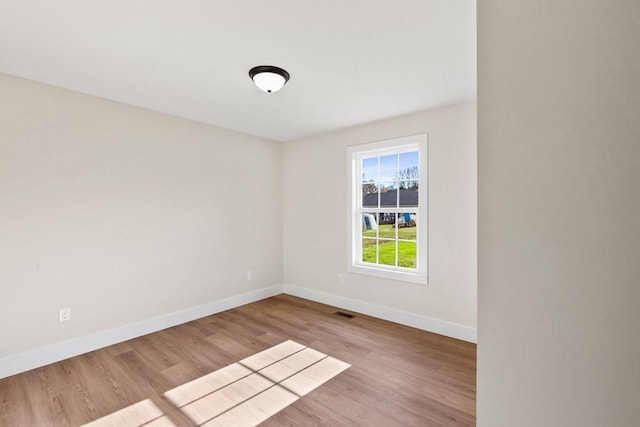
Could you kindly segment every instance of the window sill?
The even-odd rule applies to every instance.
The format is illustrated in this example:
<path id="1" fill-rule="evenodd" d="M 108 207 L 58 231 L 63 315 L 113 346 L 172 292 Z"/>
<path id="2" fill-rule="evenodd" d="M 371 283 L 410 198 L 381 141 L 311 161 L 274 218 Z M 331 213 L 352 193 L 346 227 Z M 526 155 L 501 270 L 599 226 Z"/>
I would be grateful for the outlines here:
<path id="1" fill-rule="evenodd" d="M 346 270 L 353 273 L 368 275 L 382 278 L 414 283 L 424 285 L 428 285 L 428 275 L 419 272 L 415 272 L 389 269 L 366 265 L 357 264 L 355 265 L 349 265 Z"/>

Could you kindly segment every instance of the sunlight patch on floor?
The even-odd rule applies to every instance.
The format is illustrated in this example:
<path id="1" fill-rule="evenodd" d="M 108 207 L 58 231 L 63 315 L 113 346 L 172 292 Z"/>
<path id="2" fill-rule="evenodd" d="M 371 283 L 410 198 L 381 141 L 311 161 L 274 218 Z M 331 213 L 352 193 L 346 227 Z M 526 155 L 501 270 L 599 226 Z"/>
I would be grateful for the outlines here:
<path id="1" fill-rule="evenodd" d="M 289 340 L 168 391 L 163 396 L 198 426 L 254 426 L 259 424 L 351 366 L 351 365 L 295 342 Z M 95 421 L 86 426 L 97 427 L 108 426 L 157 427 L 174 425 L 151 400 L 146 400 Z"/>

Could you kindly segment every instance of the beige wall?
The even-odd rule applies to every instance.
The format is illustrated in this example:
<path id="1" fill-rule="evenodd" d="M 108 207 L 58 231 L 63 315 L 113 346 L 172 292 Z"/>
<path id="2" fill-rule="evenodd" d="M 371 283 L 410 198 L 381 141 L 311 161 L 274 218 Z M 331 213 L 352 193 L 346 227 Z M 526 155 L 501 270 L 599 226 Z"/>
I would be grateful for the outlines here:
<path id="1" fill-rule="evenodd" d="M 284 152 L 284 283 L 328 294 L 473 328 L 476 324 L 476 109 L 475 101 L 387 120 L 285 144 Z M 420 285 L 345 272 L 347 243 L 346 228 L 347 209 L 346 146 L 400 137 L 425 132 L 429 135 L 429 286 Z M 345 274 L 345 284 L 338 284 L 338 274 Z"/>
<path id="2" fill-rule="evenodd" d="M 250 291 L 282 283 L 282 144 L 83 95 L 0 74 L 0 358 Z M 72 322 L 58 324 L 58 308 L 72 307 Z M 246 271 L 252 269 L 256 278 L 247 282 Z"/>
<path id="3" fill-rule="evenodd" d="M 478 423 L 479 427 L 574 426 L 637 426 L 640 418 L 640 236 L 640 18 L 640 2 L 634 0 L 506 1 L 478 1 L 479 71 L 478 117 L 479 122 L 479 270 Z"/>

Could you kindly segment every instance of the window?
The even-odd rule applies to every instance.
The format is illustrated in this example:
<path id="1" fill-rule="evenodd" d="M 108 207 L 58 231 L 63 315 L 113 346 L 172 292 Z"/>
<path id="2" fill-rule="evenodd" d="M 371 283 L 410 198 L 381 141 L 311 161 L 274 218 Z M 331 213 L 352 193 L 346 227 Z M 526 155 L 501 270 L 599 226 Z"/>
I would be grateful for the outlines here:
<path id="1" fill-rule="evenodd" d="M 427 284 L 427 199 L 426 195 L 427 171 L 427 134 L 422 134 L 402 138 L 348 147 L 349 206 L 348 211 L 348 271 L 419 283 Z"/>

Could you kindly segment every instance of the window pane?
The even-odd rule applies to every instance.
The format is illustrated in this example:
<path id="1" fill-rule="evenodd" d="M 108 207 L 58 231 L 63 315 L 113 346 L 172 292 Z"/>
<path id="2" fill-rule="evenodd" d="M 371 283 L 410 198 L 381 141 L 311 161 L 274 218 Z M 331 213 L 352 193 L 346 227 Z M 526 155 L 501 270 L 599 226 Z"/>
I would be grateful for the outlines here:
<path id="1" fill-rule="evenodd" d="M 362 207 L 377 208 L 379 203 L 378 198 L 378 185 L 371 183 L 364 183 L 362 186 Z"/>
<path id="2" fill-rule="evenodd" d="M 418 207 L 419 197 L 419 193 L 416 184 L 416 188 L 399 189 L 399 207 Z"/>
<path id="3" fill-rule="evenodd" d="M 417 214 L 413 213 L 400 213 L 397 220 L 398 226 L 398 239 L 405 240 L 409 240 L 416 241 L 417 231 Z"/>
<path id="4" fill-rule="evenodd" d="M 393 181 L 397 179 L 398 171 L 398 155 L 396 154 L 389 155 L 380 157 L 380 174 L 378 178 L 378 182 Z"/>
<path id="5" fill-rule="evenodd" d="M 362 262 L 376 263 L 377 255 L 377 248 L 376 239 L 364 238 L 362 240 L 362 245 L 361 249 L 362 255 Z"/>
<path id="6" fill-rule="evenodd" d="M 418 152 L 411 152 L 409 153 L 403 153 L 399 155 L 399 160 L 400 162 L 398 176 L 398 185 L 401 190 L 417 190 L 419 181 Z M 400 206 L 417 206 L 417 191 L 401 191 L 400 200 Z"/>
<path id="7" fill-rule="evenodd" d="M 379 240 L 378 251 L 379 249 L 379 264 L 385 265 L 396 266 L 395 256 L 396 258 L 396 242 L 392 240 Z"/>
<path id="8" fill-rule="evenodd" d="M 378 157 L 371 157 L 362 159 L 362 176 L 361 178 L 363 183 L 368 182 L 375 182 L 379 181 L 378 178 Z"/>
<path id="9" fill-rule="evenodd" d="M 408 268 L 416 268 L 417 246 L 415 242 L 404 242 L 400 241 L 398 244 L 398 266 Z"/>
<path id="10" fill-rule="evenodd" d="M 378 223 L 377 218 L 377 214 L 373 213 L 364 213 L 362 216 L 362 237 L 371 237 L 375 238 L 377 235 Z"/>
<path id="11" fill-rule="evenodd" d="M 418 172 L 419 164 L 419 160 L 418 151 L 403 153 L 399 154 L 399 165 L 400 173 L 409 179 L 417 179 L 419 176 Z"/>
<path id="12" fill-rule="evenodd" d="M 417 216 L 415 213 L 405 212 L 400 214 L 399 212 L 397 220 L 398 226 L 398 230 L 403 230 L 402 232 L 398 231 L 400 236 L 407 235 L 410 233 L 415 234 L 415 230 L 409 230 L 415 228 L 416 228 L 416 224 Z M 398 237 L 401 239 L 404 237 Z"/>
<path id="13" fill-rule="evenodd" d="M 396 214 L 394 213 L 380 213 L 378 217 L 378 225 L 381 226 L 387 224 L 395 224 L 396 220 Z"/>
<path id="14" fill-rule="evenodd" d="M 380 184 L 380 207 L 398 207 L 398 199 L 397 182 L 388 182 Z"/>
<path id="15" fill-rule="evenodd" d="M 395 213 L 380 213 L 379 218 L 379 238 L 385 238 L 396 239 L 396 222 L 397 218 Z"/>

